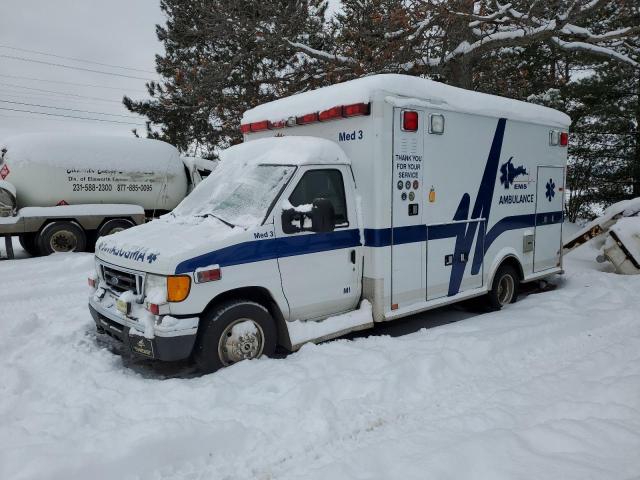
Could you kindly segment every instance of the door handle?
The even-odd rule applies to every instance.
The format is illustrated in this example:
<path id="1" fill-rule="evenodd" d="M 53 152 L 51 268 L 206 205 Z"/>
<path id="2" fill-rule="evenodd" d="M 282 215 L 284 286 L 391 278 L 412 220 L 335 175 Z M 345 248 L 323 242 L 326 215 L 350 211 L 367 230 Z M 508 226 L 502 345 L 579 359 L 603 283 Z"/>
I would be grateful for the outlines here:
<path id="1" fill-rule="evenodd" d="M 350 255 L 350 259 L 351 263 L 355 265 L 356 263 L 356 252 L 355 250 L 351 250 Z"/>

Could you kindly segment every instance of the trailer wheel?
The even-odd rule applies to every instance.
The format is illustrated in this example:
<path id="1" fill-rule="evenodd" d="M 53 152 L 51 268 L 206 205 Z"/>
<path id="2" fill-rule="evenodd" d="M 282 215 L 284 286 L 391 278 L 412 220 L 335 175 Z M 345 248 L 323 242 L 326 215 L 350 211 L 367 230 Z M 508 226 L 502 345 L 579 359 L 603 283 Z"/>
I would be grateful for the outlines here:
<path id="1" fill-rule="evenodd" d="M 105 222 L 100 228 L 97 235 L 98 238 L 113 234 L 135 226 L 136 224 L 130 220 L 126 219 L 112 219 Z"/>
<path id="2" fill-rule="evenodd" d="M 503 306 L 516 302 L 519 291 L 519 277 L 518 273 L 514 267 L 508 264 L 503 264 L 499 268 L 494 277 L 491 289 L 487 295 L 487 302 L 489 307 L 494 310 L 500 310 Z"/>
<path id="3" fill-rule="evenodd" d="M 243 360 L 257 358 L 263 355 L 269 356 L 273 354 L 276 346 L 277 334 L 274 320 L 268 310 L 258 303 L 246 300 L 236 300 L 222 303 L 204 316 L 201 320 L 197 341 L 194 350 L 194 359 L 197 366 L 202 373 L 210 373 Z"/>
<path id="4" fill-rule="evenodd" d="M 36 234 L 32 233 L 28 233 L 19 235 L 19 242 L 22 247 L 29 255 L 34 256 L 38 256 L 39 253 L 36 242 Z"/>
<path id="5" fill-rule="evenodd" d="M 70 221 L 59 221 L 48 224 L 39 234 L 37 240 L 38 251 L 42 255 L 48 255 L 54 253 L 79 252 L 85 251 L 87 243 L 86 235 L 83 229 L 77 223 Z"/>

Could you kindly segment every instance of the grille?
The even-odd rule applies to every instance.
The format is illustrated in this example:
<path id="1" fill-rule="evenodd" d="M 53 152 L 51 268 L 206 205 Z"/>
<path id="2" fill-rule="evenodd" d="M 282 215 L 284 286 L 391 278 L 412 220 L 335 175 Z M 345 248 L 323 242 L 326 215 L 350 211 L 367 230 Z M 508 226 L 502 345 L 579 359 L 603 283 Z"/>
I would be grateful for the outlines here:
<path id="1" fill-rule="evenodd" d="M 104 281 L 112 291 L 119 293 L 130 291 L 139 296 L 142 292 L 142 276 L 103 265 L 102 268 Z"/>

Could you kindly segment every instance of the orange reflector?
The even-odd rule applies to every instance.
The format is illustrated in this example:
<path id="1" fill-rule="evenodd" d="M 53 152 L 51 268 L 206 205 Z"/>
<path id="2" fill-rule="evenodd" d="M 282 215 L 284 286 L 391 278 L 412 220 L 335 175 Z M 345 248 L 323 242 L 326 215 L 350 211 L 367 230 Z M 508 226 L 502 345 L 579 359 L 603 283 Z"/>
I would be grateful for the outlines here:
<path id="1" fill-rule="evenodd" d="M 88 284 L 90 287 L 95 289 L 97 283 L 95 278 L 88 277 Z"/>
<path id="2" fill-rule="evenodd" d="M 170 302 L 180 302 L 187 298 L 190 290 L 191 282 L 191 277 L 184 275 L 178 276 L 167 276 L 167 300 Z"/>
<path id="3" fill-rule="evenodd" d="M 397 310 L 399 307 L 397 303 L 391 305 L 391 310 Z"/>

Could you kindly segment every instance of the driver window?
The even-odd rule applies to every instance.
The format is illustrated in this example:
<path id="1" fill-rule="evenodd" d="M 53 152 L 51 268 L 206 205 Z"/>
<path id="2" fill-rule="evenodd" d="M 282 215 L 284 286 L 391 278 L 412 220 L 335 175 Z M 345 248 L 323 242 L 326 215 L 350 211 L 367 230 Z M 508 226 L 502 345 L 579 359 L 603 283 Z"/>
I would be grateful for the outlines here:
<path id="1" fill-rule="evenodd" d="M 336 226 L 346 226 L 348 223 L 345 194 L 344 186 L 341 172 L 333 169 L 326 169 L 322 170 L 310 170 L 305 173 L 289 198 L 289 202 L 295 207 L 312 204 L 314 199 L 319 198 L 325 198 L 331 201 L 334 208 L 336 219 Z"/>

